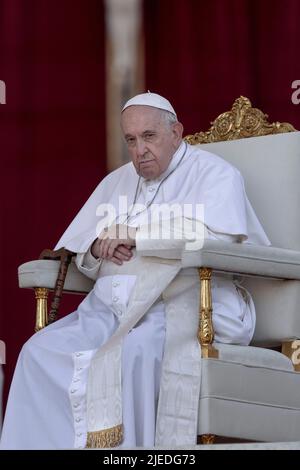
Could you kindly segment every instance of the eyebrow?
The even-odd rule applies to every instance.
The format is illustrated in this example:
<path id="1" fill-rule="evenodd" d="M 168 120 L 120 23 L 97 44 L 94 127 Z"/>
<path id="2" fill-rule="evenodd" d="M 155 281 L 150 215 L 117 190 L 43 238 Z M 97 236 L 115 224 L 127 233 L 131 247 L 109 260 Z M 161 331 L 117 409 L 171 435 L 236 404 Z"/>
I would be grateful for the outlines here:
<path id="1" fill-rule="evenodd" d="M 150 133 L 155 134 L 157 131 L 149 129 L 144 131 L 143 131 L 141 135 L 143 136 L 144 135 L 148 133 Z M 129 134 L 125 134 L 125 140 L 126 138 L 135 137 L 132 134 L 128 133 Z"/>
<path id="2" fill-rule="evenodd" d="M 143 135 L 147 133 L 156 133 L 156 130 L 148 129 L 149 130 L 145 130 L 142 134 Z"/>
<path id="3" fill-rule="evenodd" d="M 147 129 L 146 131 L 143 131 L 141 135 L 143 136 L 147 134 L 156 134 L 157 131 L 155 131 L 151 129 Z M 131 134 L 130 134 L 125 134 L 125 139 L 129 139 L 130 138 L 135 136 Z"/>

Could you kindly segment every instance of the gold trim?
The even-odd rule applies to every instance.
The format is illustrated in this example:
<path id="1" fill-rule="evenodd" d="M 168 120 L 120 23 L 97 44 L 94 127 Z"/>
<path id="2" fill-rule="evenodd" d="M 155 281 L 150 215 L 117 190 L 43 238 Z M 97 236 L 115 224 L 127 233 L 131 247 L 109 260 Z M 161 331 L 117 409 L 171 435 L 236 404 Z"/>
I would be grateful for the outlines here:
<path id="1" fill-rule="evenodd" d="M 209 445 L 214 443 L 216 436 L 213 434 L 204 434 L 200 436 L 201 438 L 201 443 L 205 445 Z"/>
<path id="2" fill-rule="evenodd" d="M 294 369 L 296 372 L 300 372 L 300 339 L 295 339 L 293 340 L 287 341 L 282 343 L 281 352 L 288 357 L 289 357 L 293 364 Z"/>
<path id="3" fill-rule="evenodd" d="M 277 122 L 271 123 L 268 120 L 268 115 L 257 108 L 253 108 L 249 99 L 245 97 L 241 96 L 235 100 L 231 110 L 223 113 L 214 120 L 209 130 L 205 132 L 201 132 L 186 136 L 185 141 L 192 145 L 230 140 L 274 134 L 297 131 L 290 123 L 281 123 Z"/>
<path id="4" fill-rule="evenodd" d="M 44 328 L 47 324 L 48 323 L 47 314 L 47 307 L 48 289 L 46 288 L 35 288 L 36 308 L 36 317 L 35 332 L 39 331 Z"/>
<path id="5" fill-rule="evenodd" d="M 206 359 L 211 358 L 218 359 L 219 357 L 219 351 L 211 344 L 207 345 L 201 345 L 201 354 L 202 358 Z"/>
<path id="6" fill-rule="evenodd" d="M 88 432 L 87 437 L 87 441 L 86 448 L 108 448 L 115 447 L 121 444 L 123 437 L 123 424 L 99 431 L 92 432 Z"/>
<path id="7" fill-rule="evenodd" d="M 212 319 L 212 304 L 211 283 L 212 269 L 210 268 L 202 267 L 198 268 L 198 272 L 200 279 L 200 314 L 198 331 L 197 335 L 201 348 L 202 357 L 206 358 L 213 357 L 218 358 L 218 352 L 212 345 L 214 337 L 214 333 Z"/>

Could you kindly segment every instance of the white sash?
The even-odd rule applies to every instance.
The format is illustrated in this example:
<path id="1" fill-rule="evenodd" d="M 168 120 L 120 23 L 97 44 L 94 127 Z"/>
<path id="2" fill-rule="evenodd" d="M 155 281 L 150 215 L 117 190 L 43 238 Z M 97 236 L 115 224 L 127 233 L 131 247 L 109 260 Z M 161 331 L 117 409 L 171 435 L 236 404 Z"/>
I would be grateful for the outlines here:
<path id="1" fill-rule="evenodd" d="M 87 447 L 111 447 L 119 445 L 122 440 L 122 400 L 121 377 L 121 364 L 122 344 L 125 336 L 148 310 L 179 272 L 181 268 L 181 260 L 164 260 L 156 258 L 143 258 L 139 257 L 136 259 L 137 279 L 129 303 L 127 310 L 117 330 L 112 336 L 95 354 L 90 365 L 87 390 L 87 418 L 88 428 Z"/>
<path id="2" fill-rule="evenodd" d="M 156 436 L 155 445 L 160 446 L 177 446 L 181 445 L 190 446 L 196 444 L 198 419 L 198 409 L 200 392 L 201 372 L 201 348 L 197 336 L 199 320 L 200 287 L 198 274 L 196 270 L 184 269 L 180 273 L 166 289 L 163 294 L 166 312 L 166 337 L 161 380 L 156 429 Z"/>

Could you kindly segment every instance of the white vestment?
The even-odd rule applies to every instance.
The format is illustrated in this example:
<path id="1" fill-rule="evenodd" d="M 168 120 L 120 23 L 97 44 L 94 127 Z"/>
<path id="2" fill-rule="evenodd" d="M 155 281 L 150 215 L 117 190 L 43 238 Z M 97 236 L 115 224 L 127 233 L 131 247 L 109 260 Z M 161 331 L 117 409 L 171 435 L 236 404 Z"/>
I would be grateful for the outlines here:
<path id="1" fill-rule="evenodd" d="M 190 368 L 191 388 L 185 383 L 186 393 L 192 393 L 194 400 L 199 392 L 200 352 L 196 339 L 197 317 L 189 313 L 194 308 L 198 311 L 199 284 L 197 271 L 190 269 L 180 270 L 179 262 L 167 260 L 174 246 L 182 249 L 185 241 L 151 240 L 145 236 L 145 217 L 148 211 L 136 216 L 132 215 L 127 223 L 139 227 L 133 259 L 118 266 L 109 261 L 96 261 L 88 250 L 96 235 L 96 229 L 106 224 L 97 217 L 96 207 L 102 202 L 109 202 L 118 207 L 118 196 L 127 194 L 132 204 L 139 179 L 131 163 L 110 174 L 98 187 L 60 240 L 56 248 L 63 246 L 77 253 L 77 267 L 88 276 L 96 280 L 94 288 L 81 303 L 76 311 L 36 334 L 25 344 L 20 354 L 10 392 L 1 441 L 1 449 L 48 449 L 81 448 L 86 445 L 87 431 L 87 391 L 88 373 L 93 374 L 94 359 L 126 323 L 126 319 L 131 308 L 138 312 L 139 296 L 141 305 L 147 305 L 147 297 L 154 296 L 154 302 L 141 319 L 131 327 L 120 343 L 121 347 L 110 352 L 111 363 L 121 361 L 121 396 L 114 397 L 114 409 L 110 409 L 109 400 L 102 399 L 103 422 L 111 423 L 110 412 L 123 422 L 124 432 L 122 447 L 151 447 L 156 443 L 165 443 L 170 435 L 168 444 L 186 444 L 192 441 L 183 442 L 176 417 L 168 422 L 166 409 L 173 396 L 168 394 L 168 371 L 177 367 L 173 380 L 177 383 L 185 373 L 184 367 Z M 166 172 L 154 181 L 141 180 L 136 202 L 147 204 L 155 197 L 155 203 L 175 203 L 204 204 L 205 216 L 203 222 L 206 237 L 247 243 L 270 244 L 255 215 L 245 193 L 242 178 L 237 170 L 220 158 L 202 150 L 182 144 L 174 155 Z M 212 280 L 213 314 L 215 341 L 248 345 L 254 332 L 255 320 L 254 304 L 248 294 L 248 301 L 241 293 L 241 289 L 231 278 L 215 275 Z M 147 282 L 153 278 L 153 291 L 150 295 L 143 286 L 137 289 L 138 267 L 143 260 L 139 253 L 148 251 L 149 255 L 165 258 L 157 268 L 157 274 L 170 264 L 170 287 L 159 288 L 160 279 L 156 279 L 156 260 L 152 257 L 153 269 L 144 277 Z M 107 389 L 120 379 L 115 375 L 109 376 L 107 372 L 97 384 L 101 396 L 108 398 Z M 171 352 L 178 343 L 178 355 L 192 355 L 194 360 L 175 365 Z M 196 406 L 192 414 L 188 439 L 194 439 Z M 185 346 L 190 341 L 191 348 L 187 350 Z"/>

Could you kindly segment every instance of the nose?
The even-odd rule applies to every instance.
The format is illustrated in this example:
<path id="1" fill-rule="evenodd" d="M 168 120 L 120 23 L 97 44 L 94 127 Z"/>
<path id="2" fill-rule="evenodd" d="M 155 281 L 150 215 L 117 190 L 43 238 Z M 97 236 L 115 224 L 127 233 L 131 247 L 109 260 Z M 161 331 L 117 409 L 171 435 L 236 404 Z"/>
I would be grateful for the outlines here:
<path id="1" fill-rule="evenodd" d="M 144 155 L 146 152 L 147 151 L 145 143 L 143 139 L 137 139 L 136 146 L 136 151 L 138 156 L 140 157 L 144 156 Z"/>

